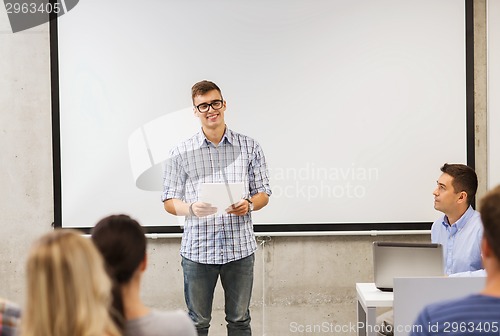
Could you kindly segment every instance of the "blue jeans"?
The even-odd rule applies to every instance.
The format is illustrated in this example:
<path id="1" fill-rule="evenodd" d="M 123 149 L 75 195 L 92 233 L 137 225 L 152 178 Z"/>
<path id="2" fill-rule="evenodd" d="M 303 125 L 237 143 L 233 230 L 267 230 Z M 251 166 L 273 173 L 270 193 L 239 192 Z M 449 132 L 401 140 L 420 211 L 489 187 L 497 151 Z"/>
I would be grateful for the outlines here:
<path id="1" fill-rule="evenodd" d="M 220 276 L 225 298 L 225 310 L 227 326 L 227 331 L 229 336 L 244 336 L 251 335 L 249 304 L 250 302 L 253 283 L 253 273 L 255 256 L 253 254 L 245 258 L 225 264 L 220 265 L 202 264 L 191 261 L 183 257 L 181 263 L 183 268 L 184 278 L 184 289 L 185 299 L 189 312 L 189 314 L 195 325 L 199 336 L 203 336 L 208 335 L 208 331 L 210 326 L 213 298 L 215 287 L 219 277 Z"/>

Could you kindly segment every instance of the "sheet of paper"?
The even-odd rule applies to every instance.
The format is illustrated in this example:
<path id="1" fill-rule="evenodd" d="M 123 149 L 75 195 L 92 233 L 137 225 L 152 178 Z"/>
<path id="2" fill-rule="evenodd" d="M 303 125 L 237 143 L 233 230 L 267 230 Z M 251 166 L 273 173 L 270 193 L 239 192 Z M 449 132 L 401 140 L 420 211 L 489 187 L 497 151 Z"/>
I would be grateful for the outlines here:
<path id="1" fill-rule="evenodd" d="M 202 183 L 200 191 L 200 201 L 204 202 L 209 203 L 213 206 L 217 207 L 217 213 L 221 214 L 225 213 L 225 209 L 229 207 L 232 204 L 239 202 L 244 196 L 244 184 L 242 183 Z"/>

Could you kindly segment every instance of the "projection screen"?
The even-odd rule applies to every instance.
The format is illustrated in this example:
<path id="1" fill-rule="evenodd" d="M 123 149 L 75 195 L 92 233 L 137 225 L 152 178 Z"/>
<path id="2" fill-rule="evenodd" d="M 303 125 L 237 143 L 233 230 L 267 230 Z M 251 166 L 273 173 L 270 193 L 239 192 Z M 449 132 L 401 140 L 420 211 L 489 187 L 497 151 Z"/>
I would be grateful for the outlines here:
<path id="1" fill-rule="evenodd" d="M 228 128 L 256 139 L 263 148 L 269 167 L 272 193 L 268 207 L 253 214 L 256 231 L 269 231 L 427 229 L 438 214 L 433 208 L 433 191 L 443 162 L 474 164 L 468 145 L 468 125 L 467 72 L 473 67 L 466 62 L 466 3 L 454 0 L 403 1 L 399 0 L 276 0 L 268 1 L 190 0 L 162 1 L 84 0 L 52 24 L 54 116 L 54 163 L 56 226 L 89 229 L 106 214 L 123 213 L 133 216 L 152 233 L 180 233 L 183 219 L 166 213 L 160 200 L 162 185 L 162 168 L 171 147 L 199 131 L 200 124 L 193 114 L 190 89 L 195 82 L 205 79 L 217 82 L 227 103 L 226 121 Z"/>

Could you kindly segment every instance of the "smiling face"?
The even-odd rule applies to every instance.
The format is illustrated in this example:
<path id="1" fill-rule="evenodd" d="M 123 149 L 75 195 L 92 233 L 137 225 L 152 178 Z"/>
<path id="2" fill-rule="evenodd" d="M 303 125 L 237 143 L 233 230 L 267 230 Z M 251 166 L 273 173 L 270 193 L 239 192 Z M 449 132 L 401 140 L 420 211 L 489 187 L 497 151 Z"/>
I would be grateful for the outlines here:
<path id="1" fill-rule="evenodd" d="M 213 107 L 209 107 L 208 111 L 204 113 L 200 112 L 197 107 L 198 106 L 205 103 L 210 104 L 216 101 L 222 100 L 221 94 L 216 90 L 211 90 L 202 95 L 198 95 L 193 98 L 194 108 L 194 113 L 200 120 L 204 131 L 211 131 L 220 129 L 225 127 L 224 114 L 226 107 L 226 103 L 227 102 L 223 101 L 223 105 L 219 110 L 214 110 Z"/>
<path id="2" fill-rule="evenodd" d="M 444 173 L 439 177 L 437 182 L 437 186 L 433 193 L 434 197 L 434 208 L 446 214 L 454 213 L 459 205 L 466 201 L 466 193 L 462 191 L 455 191 L 453 184 L 453 177 L 448 174 Z"/>

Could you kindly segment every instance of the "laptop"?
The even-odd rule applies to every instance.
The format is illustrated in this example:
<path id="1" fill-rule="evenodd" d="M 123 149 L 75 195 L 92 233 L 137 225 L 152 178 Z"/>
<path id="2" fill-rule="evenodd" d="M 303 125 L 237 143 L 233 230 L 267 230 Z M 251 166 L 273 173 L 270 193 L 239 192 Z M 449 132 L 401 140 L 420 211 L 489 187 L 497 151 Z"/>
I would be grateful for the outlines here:
<path id="1" fill-rule="evenodd" d="M 373 249 L 374 281 L 376 286 L 379 290 L 386 291 L 393 291 L 394 283 L 393 279 L 396 277 L 417 277 L 444 276 L 443 253 L 443 249 L 441 244 L 427 243 L 384 242 L 383 242 L 373 242 Z"/>

